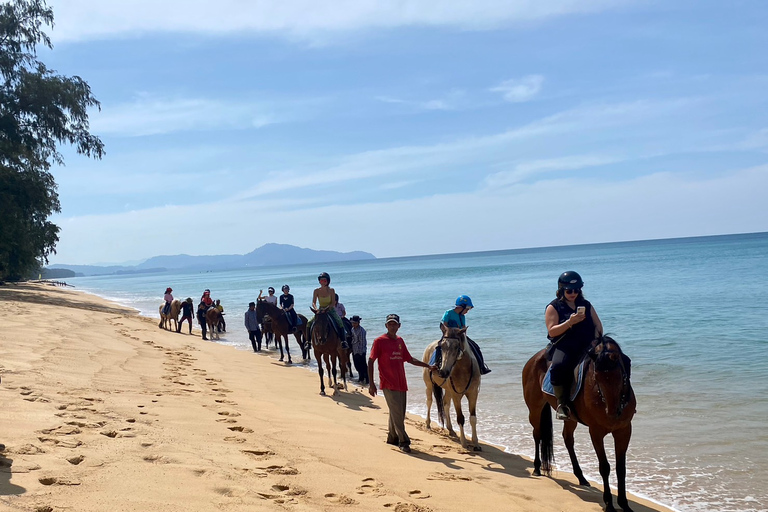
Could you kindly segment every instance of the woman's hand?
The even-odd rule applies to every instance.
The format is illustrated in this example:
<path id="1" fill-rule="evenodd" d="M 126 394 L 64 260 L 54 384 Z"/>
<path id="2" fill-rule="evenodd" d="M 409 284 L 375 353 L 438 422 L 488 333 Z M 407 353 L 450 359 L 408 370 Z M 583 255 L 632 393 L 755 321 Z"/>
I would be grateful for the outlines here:
<path id="1" fill-rule="evenodd" d="M 583 312 L 579 312 L 571 314 L 569 319 L 569 323 L 572 325 L 578 324 L 584 320 L 586 316 L 584 312 L 582 311 Z"/>

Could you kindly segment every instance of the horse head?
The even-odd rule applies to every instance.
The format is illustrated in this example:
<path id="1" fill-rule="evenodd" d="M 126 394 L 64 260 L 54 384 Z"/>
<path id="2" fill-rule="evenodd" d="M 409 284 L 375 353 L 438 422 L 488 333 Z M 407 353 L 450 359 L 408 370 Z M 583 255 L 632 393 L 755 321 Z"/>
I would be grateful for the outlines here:
<path id="1" fill-rule="evenodd" d="M 312 327 L 312 331 L 311 335 L 318 345 L 322 345 L 327 342 L 331 329 L 330 319 L 328 313 L 329 307 L 314 310 L 315 318 Z"/>
<path id="2" fill-rule="evenodd" d="M 595 381 L 597 385 L 597 390 L 609 416 L 615 415 L 620 416 L 631 400 L 632 390 L 630 382 L 631 360 L 625 355 L 617 342 L 609 336 L 603 335 L 593 341 L 593 344 L 588 353 L 593 362 L 595 373 Z"/>
<path id="3" fill-rule="evenodd" d="M 448 327 L 441 323 L 440 326 L 443 333 L 442 338 L 437 342 L 441 349 L 442 357 L 438 373 L 441 378 L 446 379 L 450 376 L 454 366 L 464 355 L 466 348 L 466 333 L 467 327 L 460 328 Z"/>

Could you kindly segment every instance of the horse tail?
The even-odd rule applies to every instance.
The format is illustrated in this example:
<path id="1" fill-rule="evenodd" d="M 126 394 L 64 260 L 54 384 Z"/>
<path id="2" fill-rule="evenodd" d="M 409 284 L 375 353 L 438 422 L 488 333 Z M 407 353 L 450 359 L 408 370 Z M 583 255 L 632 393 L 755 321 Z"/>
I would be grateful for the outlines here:
<path id="1" fill-rule="evenodd" d="M 551 409 L 549 405 L 545 404 L 541 412 L 539 427 L 540 431 L 540 441 L 542 468 L 545 474 L 551 475 L 552 466 L 554 461 L 553 434 L 553 427 Z"/>
<path id="2" fill-rule="evenodd" d="M 433 393 L 434 397 L 437 408 L 437 414 L 439 422 L 441 426 L 445 424 L 445 418 L 443 402 L 443 389 L 432 381 Z"/>

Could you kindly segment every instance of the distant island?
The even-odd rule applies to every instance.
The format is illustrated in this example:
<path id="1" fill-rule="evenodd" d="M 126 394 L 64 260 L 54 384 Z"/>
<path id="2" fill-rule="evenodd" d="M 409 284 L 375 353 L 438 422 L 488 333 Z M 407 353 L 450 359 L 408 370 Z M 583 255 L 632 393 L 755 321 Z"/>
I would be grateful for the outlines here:
<path id="1" fill-rule="evenodd" d="M 77 276 L 150 273 L 177 270 L 197 270 L 201 271 L 224 270 L 281 265 L 351 261 L 376 259 L 373 254 L 361 251 L 345 252 L 316 250 L 284 244 L 268 243 L 245 255 L 225 255 L 193 256 L 184 254 L 155 256 L 135 266 L 107 266 L 85 265 L 53 264 L 43 269 L 43 277 L 49 274 L 61 275 L 60 271 L 65 270 L 71 271 Z M 73 275 L 67 273 L 67 278 Z"/>

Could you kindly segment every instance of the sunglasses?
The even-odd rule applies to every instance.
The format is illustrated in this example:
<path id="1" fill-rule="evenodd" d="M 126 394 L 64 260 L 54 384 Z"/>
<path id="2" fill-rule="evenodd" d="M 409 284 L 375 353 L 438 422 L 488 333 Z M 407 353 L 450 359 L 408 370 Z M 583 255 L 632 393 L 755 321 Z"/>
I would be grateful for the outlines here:
<path id="1" fill-rule="evenodd" d="M 563 291 L 567 294 L 578 294 L 580 291 L 580 289 L 566 289 Z"/>

